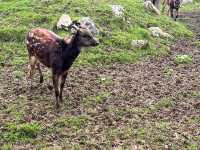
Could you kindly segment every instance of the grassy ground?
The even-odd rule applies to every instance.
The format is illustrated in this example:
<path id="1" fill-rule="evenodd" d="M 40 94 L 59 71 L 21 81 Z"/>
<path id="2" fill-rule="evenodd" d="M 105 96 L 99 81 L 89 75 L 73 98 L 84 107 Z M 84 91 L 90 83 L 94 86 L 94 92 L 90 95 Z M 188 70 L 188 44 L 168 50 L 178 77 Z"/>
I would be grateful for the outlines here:
<path id="1" fill-rule="evenodd" d="M 197 40 L 191 40 L 192 32 L 181 23 L 175 22 L 165 16 L 156 16 L 148 12 L 143 8 L 142 1 L 124 0 L 107 1 L 77 0 L 51 0 L 47 2 L 39 0 L 0 0 L 0 7 L 0 64 L 1 68 L 0 85 L 0 149 L 6 150 L 11 149 L 187 149 L 196 150 L 200 144 L 199 129 L 199 105 L 198 100 L 200 96 L 199 90 L 199 62 L 200 58 Z M 46 82 L 42 85 L 38 85 L 38 76 L 36 75 L 33 82 L 33 89 L 29 91 L 29 86 L 26 81 L 27 63 L 27 54 L 24 42 L 25 34 L 32 28 L 41 26 L 50 29 L 62 36 L 69 34 L 64 31 L 55 29 L 56 22 L 64 12 L 69 13 L 74 20 L 84 16 L 90 16 L 96 23 L 101 32 L 99 36 L 102 42 L 99 47 L 83 51 L 71 70 L 67 84 L 64 90 L 64 103 L 60 110 L 55 110 L 53 92 L 48 90 Z M 176 38 L 184 38 L 172 47 L 172 51 L 168 50 L 174 41 L 169 39 L 152 38 L 147 29 L 150 26 L 158 26 L 171 34 Z M 145 39 L 150 41 L 150 46 L 146 49 L 131 50 L 130 43 L 132 39 Z M 109 4 L 121 4 L 126 9 L 124 18 L 118 18 L 112 15 Z M 44 68 L 45 79 L 48 80 L 50 75 Z M 147 56 L 161 56 L 149 60 Z M 140 58 L 144 58 L 136 63 Z"/>
<path id="2" fill-rule="evenodd" d="M 181 9 L 183 10 L 181 11 L 198 11 L 200 7 L 200 0 L 194 0 L 193 3 L 188 4 L 184 5 L 183 5 Z"/>
<path id="3" fill-rule="evenodd" d="M 99 1 L 85 0 L 77 0 L 73 1 L 67 0 L 62 0 L 45 2 L 40 0 L 34 0 L 30 2 L 29 0 L 1 0 L 0 11 L 1 20 L 0 21 L 0 40 L 2 44 L 0 54 L 1 52 L 0 61 L 1 64 L 8 63 L 15 65 L 19 65 L 26 64 L 27 60 L 27 53 L 25 47 L 24 41 L 26 33 L 32 28 L 37 27 L 44 27 L 54 31 L 62 36 L 66 36 L 66 31 L 57 31 L 55 28 L 56 23 L 61 15 L 68 12 L 73 19 L 77 19 L 84 16 L 89 16 L 94 20 L 101 32 L 99 37 L 102 41 L 100 46 L 97 48 L 84 51 L 76 63 L 78 66 L 94 64 L 110 64 L 114 62 L 120 62 L 125 63 L 134 61 L 144 56 L 165 54 L 171 41 L 167 39 L 156 39 L 151 37 L 147 29 L 150 26 L 158 26 L 175 36 L 184 36 L 191 35 L 190 31 L 186 29 L 184 25 L 173 21 L 164 15 L 159 17 L 147 11 L 143 8 L 142 0 L 138 1 L 126 0 L 109 1 L 103 0 Z M 145 39 L 150 41 L 150 46 L 144 50 L 131 50 L 131 39 Z M 122 18 L 115 17 L 112 13 L 109 4 L 121 4 L 125 9 L 125 16 Z M 9 62 L 5 61 L 9 58 Z"/>

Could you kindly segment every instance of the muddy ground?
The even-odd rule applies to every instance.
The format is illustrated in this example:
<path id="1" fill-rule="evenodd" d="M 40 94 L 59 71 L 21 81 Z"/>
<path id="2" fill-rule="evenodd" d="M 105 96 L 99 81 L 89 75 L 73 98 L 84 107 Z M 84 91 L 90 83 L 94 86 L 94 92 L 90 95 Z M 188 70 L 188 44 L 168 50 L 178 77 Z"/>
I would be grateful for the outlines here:
<path id="1" fill-rule="evenodd" d="M 70 149 L 73 147 L 92 149 L 118 149 L 122 148 L 135 149 L 200 149 L 200 56 L 200 48 L 196 43 L 200 38 L 200 13 L 195 12 L 193 13 L 182 13 L 181 18 L 197 33 L 193 39 L 179 39 L 171 48 L 170 54 L 164 57 L 154 58 L 132 64 L 115 64 L 107 66 L 100 66 L 87 68 L 75 68 L 71 69 L 67 83 L 64 90 L 64 103 L 58 112 L 54 107 L 54 99 L 53 92 L 47 89 L 47 81 L 42 85 L 38 84 L 39 79 L 36 74 L 33 83 L 33 89 L 29 90 L 25 77 L 16 76 L 13 72 L 13 66 L 5 66 L 4 73 L 0 78 L 0 120 L 1 132 L 4 133 L 4 125 L 9 122 L 16 122 L 20 123 L 29 122 L 37 122 L 43 124 L 43 130 L 36 138 L 26 142 L 15 142 L 14 149 L 34 149 L 44 147 L 53 147 L 56 149 Z M 56 126 L 56 121 L 60 118 L 70 117 L 71 116 L 75 117 L 84 116 L 87 118 L 87 122 L 81 125 L 78 129 L 74 129 L 69 126 Z M 193 61 L 191 64 L 179 64 L 174 63 L 174 58 L 180 54 L 192 55 Z M 1 145 L 10 141 L 0 140 Z M 22 70 L 26 72 L 26 65 Z"/>

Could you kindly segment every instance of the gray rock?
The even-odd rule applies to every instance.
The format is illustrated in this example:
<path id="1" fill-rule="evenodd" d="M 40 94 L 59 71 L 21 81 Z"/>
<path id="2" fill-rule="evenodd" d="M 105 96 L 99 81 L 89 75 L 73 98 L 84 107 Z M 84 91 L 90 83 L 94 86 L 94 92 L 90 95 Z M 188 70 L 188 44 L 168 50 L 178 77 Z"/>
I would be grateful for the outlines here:
<path id="1" fill-rule="evenodd" d="M 79 22 L 87 28 L 91 33 L 95 34 L 99 34 L 99 30 L 96 28 L 95 24 L 90 17 L 84 17 L 80 19 Z"/>
<path id="2" fill-rule="evenodd" d="M 110 5 L 111 9 L 112 7 L 112 12 L 113 12 L 115 16 L 120 17 L 122 17 L 124 14 L 124 8 L 120 5 Z"/>
<path id="3" fill-rule="evenodd" d="M 159 27 L 151 27 L 149 28 L 148 28 L 152 35 L 152 36 L 157 37 L 171 38 L 173 38 L 173 36 L 167 33 L 162 31 Z"/>
<path id="4" fill-rule="evenodd" d="M 182 4 L 184 5 L 185 4 L 192 3 L 194 1 L 192 0 L 182 0 Z"/>
<path id="5" fill-rule="evenodd" d="M 155 14 L 160 15 L 160 10 L 158 10 L 150 0 L 148 0 L 144 2 L 144 7 L 150 11 L 154 12 Z"/>
<path id="6" fill-rule="evenodd" d="M 41 0 L 41 2 L 48 4 L 49 3 L 53 2 L 55 0 Z"/>
<path id="7" fill-rule="evenodd" d="M 138 48 L 143 49 L 147 48 L 149 44 L 147 40 L 132 40 L 131 44 L 133 48 Z"/>
<path id="8" fill-rule="evenodd" d="M 60 18 L 58 22 L 57 23 L 57 29 L 61 29 L 66 28 L 72 23 L 72 21 L 69 15 L 65 14 L 63 14 Z"/>

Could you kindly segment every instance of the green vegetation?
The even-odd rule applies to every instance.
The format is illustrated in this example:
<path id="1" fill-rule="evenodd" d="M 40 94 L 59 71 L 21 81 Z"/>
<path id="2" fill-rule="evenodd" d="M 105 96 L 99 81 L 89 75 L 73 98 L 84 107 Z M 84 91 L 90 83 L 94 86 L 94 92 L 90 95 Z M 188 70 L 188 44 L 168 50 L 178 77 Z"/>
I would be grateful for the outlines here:
<path id="1" fill-rule="evenodd" d="M 187 4 L 182 6 L 181 9 L 183 11 L 198 11 L 200 7 L 200 0 L 193 0 L 193 3 Z"/>
<path id="2" fill-rule="evenodd" d="M 188 64 L 192 63 L 193 59 L 191 56 L 187 55 L 177 55 L 174 60 L 176 64 Z"/>
<path id="3" fill-rule="evenodd" d="M 75 117 L 76 116 L 72 117 L 68 117 L 60 118 L 57 120 L 56 120 L 54 125 L 60 127 L 67 127 L 77 129 L 79 129 L 83 127 L 87 124 L 87 117 L 85 116 L 79 116 Z"/>
<path id="4" fill-rule="evenodd" d="M 110 94 L 106 92 L 102 92 L 97 95 L 93 96 L 87 96 L 84 100 L 86 106 L 94 105 L 102 103 L 104 101 L 106 100 L 104 99 L 107 99 L 109 95 Z"/>
<path id="5" fill-rule="evenodd" d="M 8 1 L 2 0 L 0 7 L 0 15 L 2 19 L 0 21 L 0 41 L 2 44 L 0 54 L 0 64 L 11 63 L 12 65 L 19 66 L 26 64 L 27 60 L 27 54 L 24 40 L 28 31 L 36 27 L 44 27 L 53 31 L 62 36 L 70 34 L 65 31 L 60 30 L 56 30 L 55 25 L 59 18 L 63 13 L 67 13 L 71 16 L 73 20 L 78 19 L 84 16 L 89 16 L 93 19 L 97 26 L 101 30 L 99 37 L 102 41 L 99 47 L 84 51 L 76 62 L 76 66 L 84 65 L 107 64 L 114 63 L 112 62 L 125 63 L 132 62 L 148 55 L 160 55 L 168 53 L 168 45 L 172 42 L 169 40 L 165 40 L 157 38 L 153 38 L 150 34 L 147 28 L 150 26 L 158 26 L 167 32 L 168 32 L 174 36 L 190 36 L 191 32 L 182 24 L 174 21 L 166 16 L 157 16 L 149 12 L 143 8 L 142 0 L 137 1 L 127 0 L 108 1 L 108 0 L 95 1 L 89 0 L 74 0 L 76 1 L 69 0 L 47 1 L 35 0 L 31 1 L 25 0 L 12 0 Z M 144 50 L 131 51 L 131 39 L 144 39 L 150 41 L 150 47 Z M 120 18 L 113 15 L 109 4 L 120 4 L 125 8 L 124 17 Z M 159 44 L 159 50 L 157 47 Z"/>
<path id="6" fill-rule="evenodd" d="M 177 94 L 179 89 L 174 91 L 170 89 L 165 91 L 167 84 L 152 84 L 145 75 L 152 75 L 150 79 L 157 80 L 157 74 L 147 73 L 149 68 L 145 68 L 145 62 L 140 66 L 144 65 L 144 72 L 137 68 L 128 65 L 141 59 L 145 59 L 149 57 L 165 56 L 169 56 L 170 48 L 175 39 L 187 37 L 189 39 L 193 34 L 185 25 L 179 22 L 175 22 L 170 18 L 164 15 L 158 16 L 144 9 L 143 0 L 30 0 L 0 0 L 0 70 L 2 68 L 0 80 L 1 84 L 0 89 L 0 118 L 2 119 L 0 123 L 0 149 L 7 150 L 24 148 L 29 149 L 128 149 L 197 149 L 200 142 L 200 136 L 189 138 L 176 132 L 178 127 L 179 132 L 189 131 L 193 129 L 188 135 L 193 135 L 198 128 L 199 117 L 197 108 L 193 108 L 194 101 L 190 100 L 190 104 L 186 106 L 188 96 L 198 100 L 200 93 L 199 91 L 185 91 L 186 95 Z M 83 50 L 79 57 L 74 64 L 75 69 L 72 69 L 69 79 L 71 83 L 65 87 L 63 94 L 65 98 L 59 111 L 54 109 L 54 102 L 53 91 L 47 90 L 47 80 L 50 75 L 44 68 L 45 84 L 38 86 L 38 82 L 34 81 L 32 90 L 29 90 L 29 85 L 25 82 L 28 58 L 24 40 L 28 31 L 37 27 L 43 27 L 53 31 L 63 37 L 71 34 L 66 31 L 56 29 L 56 24 L 59 18 L 64 13 L 69 14 L 73 20 L 86 16 L 91 17 L 100 31 L 99 37 L 101 44 L 97 47 Z M 152 37 L 147 28 L 153 26 L 158 26 L 164 31 L 172 35 L 174 39 Z M 124 17 L 121 18 L 114 16 L 110 7 L 111 4 L 120 4 L 125 8 Z M 149 40 L 149 46 L 145 49 L 132 49 L 131 44 L 131 40 L 144 40 Z M 173 60 L 178 64 L 192 63 L 193 57 L 186 55 L 179 55 Z M 167 67 L 158 74 L 169 78 L 177 72 L 174 68 Z M 188 10 L 200 5 L 196 3 L 183 8 L 183 9 Z M 151 70 L 153 73 L 159 71 L 155 66 L 155 70 Z M 84 74 L 79 74 L 79 68 Z M 182 114 L 181 108 L 185 108 Z M 118 77 L 119 70 L 122 71 Z M 33 79 L 38 81 L 38 77 Z M 145 81 L 141 83 L 141 78 Z"/>
<path id="7" fill-rule="evenodd" d="M 20 124 L 10 123 L 6 125 L 5 128 L 6 131 L 1 135 L 4 140 L 5 138 L 5 141 L 10 141 L 8 142 L 15 141 L 28 141 L 37 137 L 38 133 L 40 133 L 42 129 L 41 125 L 40 125 L 37 123 L 22 123 Z"/>
<path id="8" fill-rule="evenodd" d="M 172 107 L 174 104 L 174 103 L 172 99 L 173 98 L 168 97 L 170 98 L 163 98 L 150 107 L 150 112 L 155 112 L 160 110 L 163 109 Z"/>
<path id="9" fill-rule="evenodd" d="M 191 94 L 193 97 L 200 98 L 200 91 L 192 91 Z"/>
<path id="10" fill-rule="evenodd" d="M 168 67 L 167 67 L 165 68 L 164 69 L 164 75 L 166 78 L 170 78 L 172 75 L 174 71 L 172 68 Z"/>
<path id="11" fill-rule="evenodd" d="M 9 144 L 5 144 L 2 146 L 2 150 L 12 150 L 12 144 L 8 143 Z"/>
<path id="12" fill-rule="evenodd" d="M 200 48 L 200 41 L 196 41 L 192 43 L 196 45 Z"/>
<path id="13" fill-rule="evenodd" d="M 27 98 L 23 96 L 19 96 L 16 100 L 17 100 L 17 103 L 12 104 L 14 103 L 8 105 L 6 109 L 5 108 L 4 113 L 8 114 L 14 118 L 14 121 L 19 122 L 20 122 L 23 116 L 24 112 L 24 108 L 26 103 L 25 104 L 26 99 Z"/>
<path id="14" fill-rule="evenodd" d="M 173 104 L 173 102 L 171 98 L 164 98 L 162 99 L 158 102 L 156 103 L 155 107 L 158 109 L 171 107 Z"/>

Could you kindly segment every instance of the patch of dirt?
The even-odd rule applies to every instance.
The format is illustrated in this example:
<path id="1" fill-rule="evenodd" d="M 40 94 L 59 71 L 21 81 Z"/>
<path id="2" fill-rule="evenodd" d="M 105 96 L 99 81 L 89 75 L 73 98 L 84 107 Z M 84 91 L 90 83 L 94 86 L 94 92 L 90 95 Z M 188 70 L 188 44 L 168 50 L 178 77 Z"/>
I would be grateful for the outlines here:
<path id="1" fill-rule="evenodd" d="M 58 112 L 54 108 L 54 92 L 47 89 L 47 82 L 40 86 L 38 73 L 35 77 L 32 90 L 29 89 L 25 76 L 17 79 L 13 73 L 13 67 L 5 67 L 4 72 L 0 78 L 1 85 L 0 96 L 0 126 L 8 122 L 16 121 L 15 115 L 8 111 L 14 104 L 16 111 L 22 111 L 21 122 L 27 122 L 36 121 L 44 124 L 46 131 L 36 138 L 46 146 L 58 145 L 64 148 L 77 144 L 85 148 L 105 149 L 118 148 L 121 146 L 142 149 L 181 149 L 189 147 L 192 145 L 200 145 L 200 120 L 199 116 L 200 112 L 200 98 L 198 94 L 193 94 L 200 92 L 200 48 L 193 43 L 198 39 L 195 38 L 191 40 L 179 39 L 171 48 L 171 52 L 167 57 L 153 58 L 133 64 L 113 64 L 109 66 L 99 66 L 91 68 L 75 68 L 71 69 L 67 83 L 64 90 L 64 104 Z M 89 122 L 77 132 L 66 127 L 57 129 L 53 124 L 59 117 L 74 116 L 87 115 Z M 182 13 L 181 17 L 188 18 L 184 21 L 191 20 L 187 23 L 200 35 L 200 30 L 196 26 L 200 27 L 200 13 L 195 12 L 195 18 L 193 13 Z M 186 54 L 192 56 L 194 63 L 178 65 L 174 63 L 174 57 L 179 54 Z M 107 93 L 102 101 L 93 103 L 88 105 L 87 100 L 88 96 L 94 96 L 102 95 L 102 93 Z M 169 124 L 168 128 L 162 129 L 156 125 L 163 122 Z M 169 106 L 158 103 L 164 101 L 169 98 Z M 55 132 L 47 132 L 48 128 L 55 128 Z M 33 143 L 28 145 L 28 149 L 35 147 Z M 26 72 L 26 65 L 22 72 Z M 5 142 L 0 140 L 1 145 Z M 23 144 L 17 143 L 18 147 Z M 171 72 L 167 74 L 169 68 Z"/>

